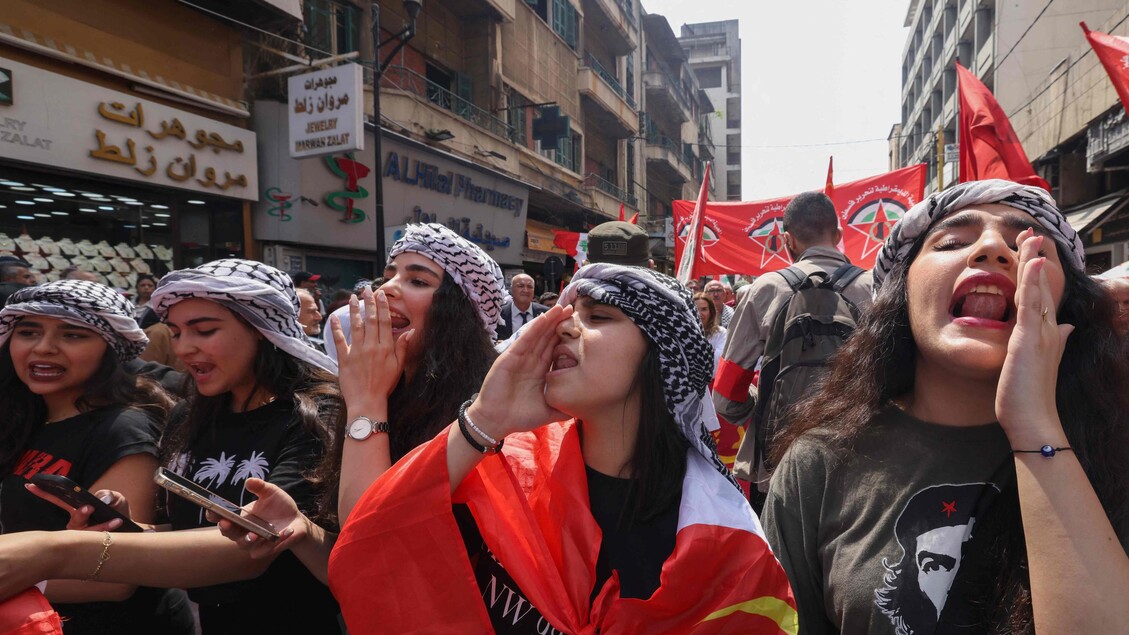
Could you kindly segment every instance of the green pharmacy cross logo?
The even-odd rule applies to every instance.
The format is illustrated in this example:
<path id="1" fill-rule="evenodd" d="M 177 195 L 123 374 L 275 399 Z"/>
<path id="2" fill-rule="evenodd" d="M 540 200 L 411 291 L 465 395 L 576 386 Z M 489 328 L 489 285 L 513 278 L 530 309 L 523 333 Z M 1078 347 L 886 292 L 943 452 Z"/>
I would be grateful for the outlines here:
<path id="1" fill-rule="evenodd" d="M 339 177 L 345 180 L 345 191 L 337 191 L 326 194 L 325 201 L 329 207 L 344 214 L 340 221 L 344 223 L 354 224 L 363 222 L 366 218 L 365 212 L 354 207 L 355 200 L 367 198 L 369 194 L 367 190 L 359 185 L 359 180 L 369 174 L 371 169 L 355 160 L 351 152 L 342 156 L 326 156 L 326 162 L 330 170 Z"/>

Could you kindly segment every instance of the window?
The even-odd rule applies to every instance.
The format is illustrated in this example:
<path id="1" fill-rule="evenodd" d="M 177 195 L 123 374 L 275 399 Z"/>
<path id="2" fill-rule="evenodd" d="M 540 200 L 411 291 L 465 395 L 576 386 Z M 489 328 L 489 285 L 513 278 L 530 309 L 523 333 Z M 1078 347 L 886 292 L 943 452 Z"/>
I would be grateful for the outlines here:
<path id="1" fill-rule="evenodd" d="M 506 85 L 505 92 L 507 109 L 506 114 L 506 121 L 511 128 L 512 133 L 511 140 L 516 144 L 528 147 L 527 119 L 530 101 L 511 87 Z"/>
<path id="2" fill-rule="evenodd" d="M 526 4 L 544 21 L 548 24 L 548 4 L 549 0 L 525 0 Z"/>
<path id="3" fill-rule="evenodd" d="M 576 9 L 566 0 L 552 0 L 553 4 L 553 12 L 552 27 L 555 32 L 562 37 L 569 46 L 575 50 L 578 46 L 579 19 L 579 15 Z"/>
<path id="4" fill-rule="evenodd" d="M 712 88 L 718 88 L 722 86 L 722 69 L 719 65 L 718 67 L 704 68 L 698 69 L 696 72 L 701 88 L 705 89 Z"/>
<path id="5" fill-rule="evenodd" d="M 569 136 L 561 139 L 559 145 L 559 149 L 540 149 L 540 143 L 538 142 L 539 153 L 551 159 L 559 165 L 575 172 L 577 171 L 580 164 L 580 160 L 579 155 L 582 148 L 581 137 L 578 133 L 573 133 Z"/>
<path id="6" fill-rule="evenodd" d="M 331 0 L 305 0 L 305 24 L 308 30 L 306 40 L 310 45 L 334 54 L 347 53 L 359 50 L 361 13 L 354 7 L 338 3 Z"/>

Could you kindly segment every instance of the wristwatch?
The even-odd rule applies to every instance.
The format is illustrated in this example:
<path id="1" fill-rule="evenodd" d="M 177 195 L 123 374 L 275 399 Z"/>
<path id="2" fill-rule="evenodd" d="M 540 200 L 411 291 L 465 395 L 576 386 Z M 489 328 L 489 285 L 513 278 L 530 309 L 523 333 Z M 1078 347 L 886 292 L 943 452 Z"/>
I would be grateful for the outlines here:
<path id="1" fill-rule="evenodd" d="M 358 416 L 349 425 L 347 431 L 348 436 L 353 439 L 359 441 L 363 441 L 367 439 L 375 433 L 389 433 L 389 425 L 387 421 L 374 421 L 364 416 Z"/>

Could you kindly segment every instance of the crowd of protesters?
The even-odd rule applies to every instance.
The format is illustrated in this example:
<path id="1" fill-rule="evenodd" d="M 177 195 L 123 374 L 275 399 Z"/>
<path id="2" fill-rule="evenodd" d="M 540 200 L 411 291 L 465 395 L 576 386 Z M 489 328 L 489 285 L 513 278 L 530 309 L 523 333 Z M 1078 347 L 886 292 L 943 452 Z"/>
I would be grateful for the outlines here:
<path id="1" fill-rule="evenodd" d="M 502 270 L 481 248 L 439 224 L 410 225 L 392 248 L 382 277 L 326 302 L 313 273 L 290 275 L 262 263 L 229 258 L 139 281 L 136 304 L 100 283 L 73 278 L 33 286 L 17 257 L 0 260 L 5 305 L 0 310 L 0 470 L 0 634 L 10 619 L 34 621 L 38 633 L 792 633 L 1113 633 L 1129 622 L 1129 465 L 1129 279 L 1099 282 L 1085 274 L 1082 242 L 1045 191 L 1002 180 L 958 184 L 908 210 L 891 232 L 872 272 L 854 272 L 839 290 L 857 312 L 857 326 L 779 428 L 734 473 L 717 455 L 718 418 L 746 427 L 742 452 L 755 443 L 757 375 L 781 312 L 794 291 L 785 275 L 685 285 L 652 269 L 646 233 L 627 223 L 607 223 L 589 232 L 588 259 L 561 290 L 536 297 L 534 278 L 516 274 L 507 289 Z M 802 276 L 849 272 L 830 200 L 815 192 L 796 197 L 784 212 L 784 242 Z M 226 498 L 275 534 L 258 533 L 157 486 L 152 475 L 162 467 Z M 67 477 L 121 514 L 108 521 L 29 482 L 40 473 Z"/>

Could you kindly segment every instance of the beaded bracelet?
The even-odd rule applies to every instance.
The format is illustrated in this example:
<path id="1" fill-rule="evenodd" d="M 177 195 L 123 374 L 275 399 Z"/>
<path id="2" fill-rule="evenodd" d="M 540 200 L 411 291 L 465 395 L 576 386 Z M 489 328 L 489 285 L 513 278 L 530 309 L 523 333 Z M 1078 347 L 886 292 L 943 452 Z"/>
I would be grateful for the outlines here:
<path id="1" fill-rule="evenodd" d="M 108 532 L 104 532 L 103 550 L 98 559 L 97 565 L 94 571 L 86 579 L 86 581 L 92 581 L 96 579 L 104 565 L 109 559 L 109 550 L 112 544 L 112 535 Z"/>
<path id="2" fill-rule="evenodd" d="M 1041 454 L 1044 458 L 1052 458 L 1057 452 L 1066 451 L 1073 451 L 1073 448 L 1069 447 L 1054 447 L 1048 444 L 1043 446 L 1037 450 L 1012 450 L 1012 454 L 1021 453 Z"/>
<path id="3" fill-rule="evenodd" d="M 483 454 L 497 454 L 503 446 L 504 440 L 496 440 L 477 427 L 467 414 L 467 410 L 477 397 L 477 393 L 461 405 L 458 412 L 458 422 L 461 433 L 471 446 L 477 451 Z M 485 446 L 477 442 L 470 433 L 470 428 L 491 445 Z"/>

